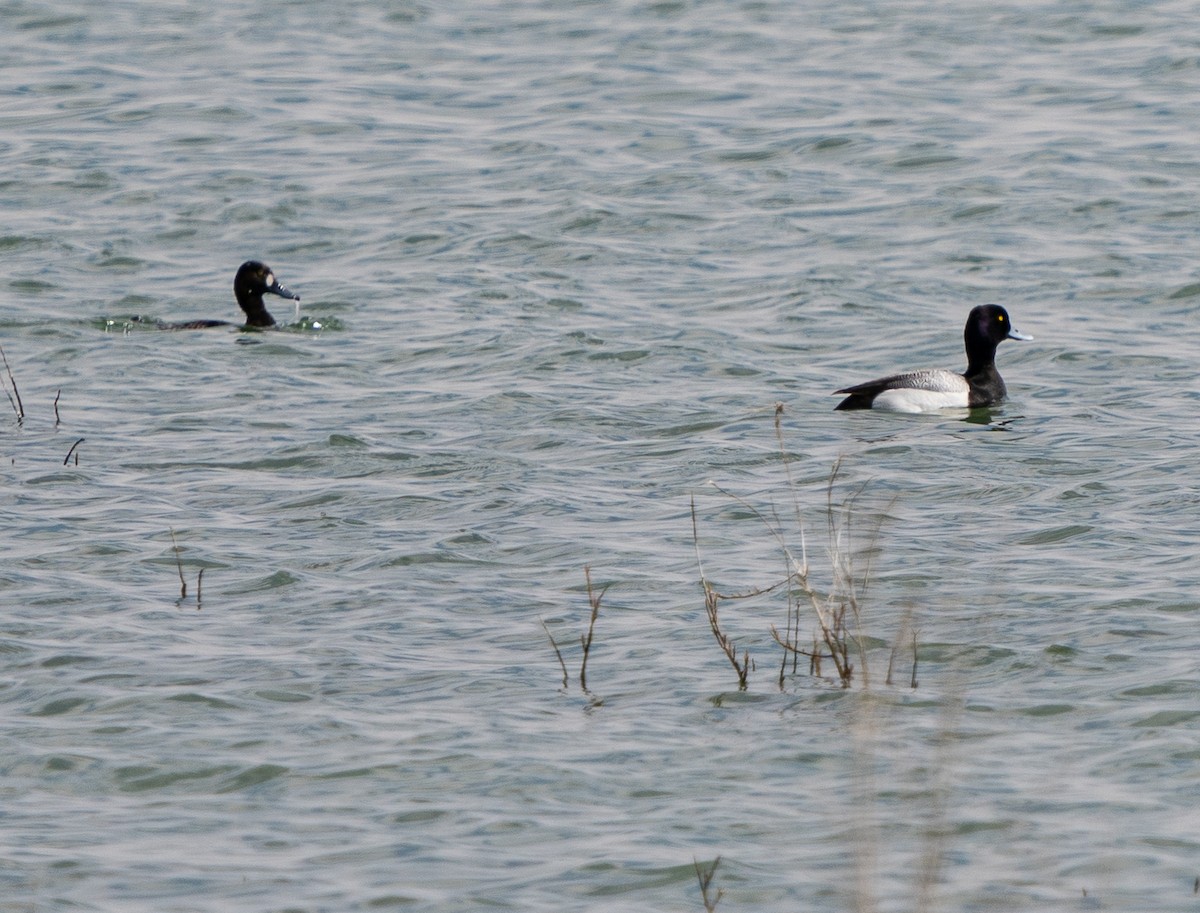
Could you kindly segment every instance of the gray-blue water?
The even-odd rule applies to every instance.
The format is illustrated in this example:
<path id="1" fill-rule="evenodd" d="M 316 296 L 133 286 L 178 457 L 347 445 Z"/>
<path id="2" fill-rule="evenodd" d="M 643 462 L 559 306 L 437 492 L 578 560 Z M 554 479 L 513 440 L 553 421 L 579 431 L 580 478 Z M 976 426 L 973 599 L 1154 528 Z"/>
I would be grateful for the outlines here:
<path id="1" fill-rule="evenodd" d="M 694 863 L 720 859 L 713 886 L 723 910 L 1195 910 L 1200 861 L 1200 526 L 1197 331 L 1200 312 L 1200 20 L 1192 3 L 405 2 L 29 2 L 0 4 L 0 338 L 26 414 L 0 399 L 0 912 L 703 911 Z M 720 606 L 726 632 L 754 663 L 744 692 L 707 623 L 699 569 L 724 593 L 772 585 L 786 570 L 771 524 L 827 587 L 826 482 L 840 456 L 835 503 L 860 492 L 850 520 L 868 654 L 849 690 L 801 666 L 778 681 L 784 592 Z M 1000 346 L 1010 401 L 982 416 L 834 413 L 833 389 L 905 367 L 961 367 L 965 312 L 996 300 L 1035 341 Z M 303 301 L 267 300 L 286 330 L 156 332 L 153 321 L 237 317 L 231 276 L 250 257 L 266 260 Z M 589 623 L 584 567 L 604 592 L 582 692 L 579 638 Z M 907 617 L 917 632 L 917 688 L 904 649 L 891 686 L 884 671 Z M 570 675 L 566 689 L 543 623 L 557 639 Z M 772 426 L 780 402 L 786 462 Z"/>

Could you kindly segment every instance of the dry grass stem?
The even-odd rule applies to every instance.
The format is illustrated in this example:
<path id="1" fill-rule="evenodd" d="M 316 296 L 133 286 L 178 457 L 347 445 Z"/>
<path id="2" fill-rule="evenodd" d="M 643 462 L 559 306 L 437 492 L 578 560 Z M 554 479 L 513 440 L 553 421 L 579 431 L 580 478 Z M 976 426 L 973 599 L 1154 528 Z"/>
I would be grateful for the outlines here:
<path id="1" fill-rule="evenodd" d="M 862 485 L 839 504 L 835 504 L 834 491 L 841 466 L 840 458 L 834 465 L 828 481 L 826 499 L 828 546 L 832 580 L 829 592 L 821 593 L 812 585 L 805 547 L 798 562 L 788 553 L 791 565 L 791 580 L 815 613 L 826 652 L 820 651 L 815 643 L 811 651 L 798 645 L 798 611 L 789 598 L 786 634 L 771 626 L 772 636 L 788 655 L 810 657 L 810 668 L 819 667 L 821 658 L 832 660 L 842 685 L 848 687 L 854 678 L 855 668 L 853 654 L 857 651 L 864 687 L 869 686 L 866 650 L 861 624 L 861 599 L 866 590 L 868 573 L 858 578 L 850 544 L 850 521 L 855 503 L 862 490 Z M 772 528 L 773 535 L 780 538 L 778 531 Z"/>
<path id="2" fill-rule="evenodd" d="M 177 569 L 181 586 L 181 599 L 186 599 L 187 595 L 187 588 L 185 579 L 183 574 L 181 561 L 179 556 L 180 554 L 180 549 L 177 544 L 175 534 L 172 527 L 170 531 L 177 565 Z"/>
<path id="3" fill-rule="evenodd" d="M 59 427 L 61 423 L 58 407 L 59 400 L 61 395 L 61 388 L 56 393 L 53 403 L 55 418 L 55 428 Z"/>
<path id="4" fill-rule="evenodd" d="M 718 856 L 708 865 L 702 865 L 694 857 L 694 865 L 701 893 L 703 903 L 706 913 L 713 913 L 724 894 L 723 889 L 717 889 L 715 896 L 711 892 L 713 879 L 722 857 Z"/>
<path id="5" fill-rule="evenodd" d="M 197 610 L 199 611 L 201 607 L 202 597 L 202 581 L 204 572 L 204 568 L 201 568 L 198 573 L 196 588 L 196 594 Z"/>
<path id="6" fill-rule="evenodd" d="M 13 375 L 2 346 L 0 346 L 0 358 L 3 362 L 11 389 L 11 394 L 8 393 L 8 389 L 6 387 L 6 393 L 17 417 L 18 423 L 22 422 L 25 415 L 20 395 Z"/>
<path id="7" fill-rule="evenodd" d="M 766 594 L 788 583 L 787 579 L 782 580 L 771 586 L 736 594 L 724 594 L 717 591 L 705 577 L 698 541 L 698 526 L 694 495 L 691 500 L 691 511 L 694 545 L 701 577 L 701 583 L 705 596 L 706 613 L 714 638 L 738 675 L 739 688 L 746 689 L 749 672 L 755 668 L 747 649 L 739 659 L 735 643 L 721 627 L 719 616 L 719 607 L 722 600 L 748 599 Z M 725 495 L 732 498 L 740 503 L 766 523 L 766 521 L 752 505 L 710 483 Z"/>
<path id="8" fill-rule="evenodd" d="M 567 669 L 563 657 L 556 641 L 543 619 L 539 618 L 539 620 L 548 637 L 560 665 L 562 673 L 562 686 L 565 691 L 568 687 L 569 681 Z"/>
<path id="9" fill-rule="evenodd" d="M 807 573 L 807 555 L 805 529 L 796 492 L 796 488 L 792 475 L 786 446 L 783 439 L 781 421 L 784 410 L 783 403 L 776 403 L 774 413 L 774 428 L 789 491 L 793 493 L 792 503 L 795 522 L 800 535 L 801 565 Z M 789 587 L 788 592 L 786 626 L 785 624 L 786 640 L 792 643 L 799 643 L 801 614 L 798 601 L 793 598 L 793 588 Z M 784 649 L 780 669 L 780 687 L 782 687 L 787 670 L 789 655 L 789 651 Z M 814 656 L 810 658 L 810 674 L 819 674 L 820 659 Z M 796 675 L 799 652 L 790 652 L 792 674 Z M 791 555 L 785 550 L 788 563 L 788 573 L 790 577 L 794 564 Z M 814 663 L 818 671 L 812 672 Z"/>
<path id="10" fill-rule="evenodd" d="M 77 449 L 81 444 L 85 442 L 86 438 L 80 438 L 74 442 L 64 458 L 63 463 L 64 466 L 68 465 L 74 453 L 75 458 L 75 465 L 78 466 L 78 456 Z"/>
<path id="11" fill-rule="evenodd" d="M 789 672 L 797 674 L 800 656 L 807 657 L 810 674 L 820 676 L 824 660 L 831 661 L 841 684 L 847 688 L 857 678 L 865 689 L 870 683 L 862 608 L 871 578 L 871 564 L 887 509 L 879 513 L 865 548 L 854 546 L 858 503 L 867 483 L 855 484 L 846 495 L 840 495 L 842 462 L 839 457 L 830 471 L 825 491 L 826 551 L 830 567 L 828 588 L 820 588 L 811 576 L 806 531 L 799 500 L 799 488 L 792 474 L 781 422 L 783 406 L 775 406 L 774 427 L 792 501 L 793 519 L 799 534 L 799 554 L 794 553 L 786 539 L 780 518 L 773 508 L 765 512 L 712 482 L 708 483 L 750 513 L 762 523 L 779 548 L 785 567 L 782 581 L 735 596 L 718 593 L 705 574 L 700 552 L 695 502 L 692 498 L 693 539 L 705 597 L 706 613 L 715 639 L 737 672 L 743 688 L 752 664 L 746 651 L 739 656 L 733 642 L 721 626 L 718 610 L 723 600 L 761 595 L 784 585 L 788 608 L 782 631 L 771 625 L 771 636 L 783 650 L 779 671 L 780 688 Z M 806 616 L 815 618 L 817 629 L 811 645 L 802 645 L 802 619 Z M 912 630 L 906 621 L 905 638 Z"/>
<path id="12" fill-rule="evenodd" d="M 594 590 L 590 575 L 590 567 L 585 566 L 585 576 L 589 604 L 591 608 L 591 614 L 587 633 L 581 637 L 581 644 L 583 652 L 580 671 L 580 686 L 583 691 L 587 692 L 586 675 L 586 670 L 594 633 L 595 624 L 599 614 L 602 599 L 608 587 L 607 585 L 596 593 Z"/>
<path id="13" fill-rule="evenodd" d="M 902 618 L 901 625 L 890 652 L 886 679 L 885 683 L 889 686 L 893 685 L 893 675 L 896 660 L 902 649 L 911 643 L 912 657 L 912 666 L 910 678 L 910 687 L 916 690 L 918 683 L 917 678 L 918 656 L 918 631 L 912 626 L 913 616 L 912 610 L 908 609 Z"/>
<path id="14" fill-rule="evenodd" d="M 801 593 L 816 614 L 822 638 L 843 685 L 848 687 L 854 677 L 855 667 L 851 656 L 857 652 L 863 686 L 870 685 L 866 646 L 862 628 L 861 605 L 869 583 L 871 570 L 870 561 L 875 551 L 883 517 L 877 521 L 866 549 L 866 565 L 861 570 L 856 566 L 852 541 L 852 521 L 857 502 L 865 488 L 864 482 L 838 503 L 834 493 L 843 462 L 840 457 L 833 465 L 826 488 L 826 515 L 829 558 L 832 578 L 830 590 L 822 595 L 811 585 L 799 505 L 795 500 L 797 522 L 801 529 L 802 561 L 794 566 L 794 578 Z M 787 652 L 809 656 L 819 662 L 815 645 L 812 653 L 798 648 L 798 632 L 793 628 L 784 637 L 772 628 L 773 636 Z M 775 424 L 776 434 L 791 489 L 795 493 L 782 434 L 780 419 L 781 409 L 777 406 Z M 790 602 L 788 621 L 794 618 Z"/>
<path id="15" fill-rule="evenodd" d="M 702 581 L 705 593 L 705 607 L 711 630 L 718 644 L 738 675 L 739 688 L 743 690 L 747 687 L 748 676 L 751 666 L 750 656 L 748 650 L 744 651 L 739 662 L 736 646 L 730 637 L 721 629 L 719 619 L 719 604 L 721 597 L 707 581 Z"/>
<path id="16" fill-rule="evenodd" d="M 914 630 L 912 633 L 912 668 L 910 682 L 910 686 L 914 691 L 918 686 L 917 670 L 918 668 L 918 632 Z"/>
<path id="17" fill-rule="evenodd" d="M 600 611 L 603 598 L 608 589 L 607 585 L 597 591 L 592 582 L 589 565 L 584 567 L 590 615 L 587 631 L 579 637 L 582 653 L 579 675 L 580 689 L 588 694 L 587 681 L 587 667 L 594 638 L 595 627 Z M 564 658 L 557 642 L 544 621 L 539 618 L 558 660 L 562 674 L 563 690 L 569 687 L 569 677 Z"/>

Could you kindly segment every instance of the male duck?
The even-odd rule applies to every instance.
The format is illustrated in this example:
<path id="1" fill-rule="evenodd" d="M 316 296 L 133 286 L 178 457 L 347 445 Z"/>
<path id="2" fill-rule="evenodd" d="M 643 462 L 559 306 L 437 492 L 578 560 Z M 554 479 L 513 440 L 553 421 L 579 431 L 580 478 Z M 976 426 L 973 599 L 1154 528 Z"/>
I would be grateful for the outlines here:
<path id="1" fill-rule="evenodd" d="M 913 413 L 948 408 L 973 408 L 993 405 L 1006 397 L 1007 389 L 994 363 L 996 348 L 1005 339 L 1029 340 L 1033 337 L 1019 333 L 1013 328 L 1007 311 L 1000 305 L 982 305 L 971 309 L 964 330 L 964 339 L 968 362 L 967 370 L 961 375 L 945 369 L 926 369 L 884 377 L 838 390 L 837 394 L 850 394 L 835 408 L 840 410 L 871 409 Z"/>
<path id="2" fill-rule="evenodd" d="M 276 326 L 276 321 L 266 309 L 263 300 L 263 293 L 270 293 L 292 300 L 300 300 L 300 296 L 278 283 L 273 271 L 264 263 L 252 260 L 242 264 L 235 275 L 234 290 L 237 301 L 246 316 L 245 327 L 266 328 Z M 196 329 L 234 325 L 227 320 L 196 320 L 181 323 L 159 324 L 162 329 Z"/>

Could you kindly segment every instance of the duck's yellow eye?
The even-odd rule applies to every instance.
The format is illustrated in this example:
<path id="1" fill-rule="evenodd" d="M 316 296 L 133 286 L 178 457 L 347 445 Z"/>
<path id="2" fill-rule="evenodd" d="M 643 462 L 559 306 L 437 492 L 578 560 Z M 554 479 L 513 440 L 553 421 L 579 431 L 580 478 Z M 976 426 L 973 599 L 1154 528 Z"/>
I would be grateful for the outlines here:
<path id="1" fill-rule="evenodd" d="M 999 322 L 1003 322 L 1005 318 L 1004 317 L 1003 315 L 997 315 L 997 319 Z"/>

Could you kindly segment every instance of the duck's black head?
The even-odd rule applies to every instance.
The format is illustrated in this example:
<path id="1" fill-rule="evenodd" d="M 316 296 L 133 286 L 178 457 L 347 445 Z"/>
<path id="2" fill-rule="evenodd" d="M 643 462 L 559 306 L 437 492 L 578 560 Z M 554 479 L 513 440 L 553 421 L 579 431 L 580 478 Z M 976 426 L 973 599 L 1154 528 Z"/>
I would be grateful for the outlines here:
<path id="1" fill-rule="evenodd" d="M 273 326 L 277 323 L 263 304 L 263 293 L 271 293 L 287 299 L 299 300 L 300 296 L 278 283 L 272 270 L 264 263 L 257 261 L 247 261 L 240 266 L 235 276 L 234 291 L 239 305 L 246 315 L 246 325 L 253 327 L 267 327 Z"/>
<path id="2" fill-rule="evenodd" d="M 968 358 L 968 375 L 977 369 L 984 368 L 994 363 L 995 351 L 1000 342 L 1006 339 L 1031 340 L 1030 336 L 1020 333 L 1013 327 L 1009 315 L 1004 307 L 992 304 L 979 306 L 972 309 L 968 317 L 964 331 L 964 340 Z"/>

